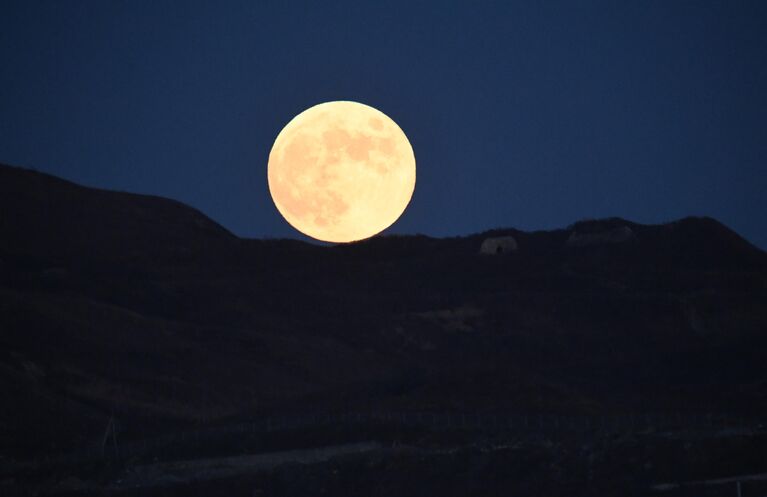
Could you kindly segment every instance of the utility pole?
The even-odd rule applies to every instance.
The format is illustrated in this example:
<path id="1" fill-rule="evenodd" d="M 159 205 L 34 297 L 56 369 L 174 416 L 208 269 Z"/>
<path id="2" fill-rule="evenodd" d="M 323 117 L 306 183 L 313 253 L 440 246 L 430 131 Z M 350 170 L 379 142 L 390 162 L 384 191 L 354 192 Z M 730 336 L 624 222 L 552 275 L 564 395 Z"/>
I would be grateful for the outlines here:
<path id="1" fill-rule="evenodd" d="M 119 455 L 118 450 L 117 440 L 114 417 L 115 416 L 111 415 L 106 428 L 102 442 L 102 457 L 106 457 L 106 448 L 111 436 L 115 459 L 117 459 Z"/>

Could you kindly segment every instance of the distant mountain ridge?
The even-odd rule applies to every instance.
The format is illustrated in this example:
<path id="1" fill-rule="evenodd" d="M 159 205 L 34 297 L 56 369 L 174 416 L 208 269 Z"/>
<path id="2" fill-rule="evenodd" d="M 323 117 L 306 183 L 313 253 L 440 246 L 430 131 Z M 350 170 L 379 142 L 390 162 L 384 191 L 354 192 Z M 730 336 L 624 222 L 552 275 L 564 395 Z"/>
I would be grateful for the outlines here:
<path id="1" fill-rule="evenodd" d="M 128 255 L 132 252 L 152 252 L 195 247 L 207 243 L 215 243 L 234 238 L 231 233 L 198 211 L 179 202 L 160 197 L 88 188 L 44 173 L 4 165 L 0 165 L 0 210 L 7 214 L 0 219 L 3 249 L 14 252 L 33 254 L 50 254 L 51 247 L 66 254 L 87 254 L 98 257 L 99 253 L 117 255 Z"/>
<path id="2" fill-rule="evenodd" d="M 767 378 L 762 357 L 767 343 L 767 254 L 712 218 L 687 218 L 662 225 L 644 225 L 617 218 L 581 221 L 560 230 L 527 232 L 509 228 L 445 239 L 416 235 L 379 236 L 357 243 L 327 247 L 291 240 L 252 240 L 238 238 L 197 210 L 164 198 L 86 188 L 42 173 L 0 165 L 0 382 L 13 409 L 0 411 L 0 455 L 82 445 L 99 438 L 110 415 L 117 416 L 128 438 L 172 425 L 209 423 L 254 414 L 307 410 L 414 409 L 589 413 L 634 410 L 697 410 L 717 408 L 754 412 L 767 408 Z M 483 240 L 498 236 L 514 236 L 518 249 L 505 255 L 479 255 Z M 606 244 L 591 236 L 587 243 L 567 244 L 573 234 L 593 235 L 617 229 L 631 234 Z"/>
<path id="3" fill-rule="evenodd" d="M 236 237 L 223 227 L 197 210 L 177 201 L 161 197 L 85 187 L 42 172 L 0 164 L 0 209 L 11 214 L 2 218 L 0 226 L 6 250 L 33 252 L 44 250 L 35 246 L 44 242 L 71 250 L 91 250 L 100 243 L 106 243 L 104 250 L 118 254 L 123 251 L 144 249 L 149 251 L 178 248 L 182 246 L 193 247 L 198 244 L 230 241 Z M 553 237 L 562 232 L 595 233 L 625 226 L 652 236 L 681 233 L 700 246 L 716 242 L 733 249 L 756 254 L 765 253 L 713 218 L 690 217 L 660 225 L 643 225 L 619 218 L 611 218 L 579 221 L 562 230 L 526 233 L 513 228 L 492 230 L 465 236 L 471 240 L 507 234 L 533 238 L 542 233 L 550 233 Z M 379 243 L 384 238 L 395 240 L 408 237 L 403 235 L 373 238 L 362 243 Z M 419 238 L 432 239 L 418 234 Z"/>

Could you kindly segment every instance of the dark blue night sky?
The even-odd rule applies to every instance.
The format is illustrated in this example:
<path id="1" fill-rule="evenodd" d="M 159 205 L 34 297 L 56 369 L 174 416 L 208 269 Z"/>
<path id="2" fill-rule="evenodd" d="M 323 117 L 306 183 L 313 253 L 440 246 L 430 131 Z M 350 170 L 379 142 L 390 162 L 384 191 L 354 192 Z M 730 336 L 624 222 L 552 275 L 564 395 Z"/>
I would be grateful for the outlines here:
<path id="1" fill-rule="evenodd" d="M 439 236 L 467 234 L 495 227 L 542 229 L 564 226 L 581 218 L 620 216 L 640 222 L 662 222 L 689 215 L 713 215 L 762 247 L 767 247 L 767 1 L 541 2 L 392 2 L 178 1 L 4 1 L 0 6 L 0 162 L 35 168 L 87 185 L 166 196 L 191 204 L 242 237 L 300 237 L 275 210 L 266 185 L 266 162 L 272 142 L 284 124 L 303 109 L 327 100 L 356 100 L 378 108 L 396 120 L 411 140 L 418 163 L 417 186 L 410 207 L 389 232 Z"/>

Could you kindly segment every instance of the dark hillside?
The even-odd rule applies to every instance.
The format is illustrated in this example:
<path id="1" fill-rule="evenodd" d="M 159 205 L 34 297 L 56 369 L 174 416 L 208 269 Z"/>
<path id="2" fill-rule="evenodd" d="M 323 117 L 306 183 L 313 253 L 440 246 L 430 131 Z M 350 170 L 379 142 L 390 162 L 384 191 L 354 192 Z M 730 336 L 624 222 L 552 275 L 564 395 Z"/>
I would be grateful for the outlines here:
<path id="1" fill-rule="evenodd" d="M 583 221 L 561 230 L 532 232 L 504 229 L 464 237 L 437 239 L 424 236 L 381 236 L 355 244 L 327 247 L 287 240 L 249 240 L 237 238 L 199 212 L 172 200 L 87 188 L 31 171 L 0 165 L 0 378 L 7 408 L 0 411 L 0 453 L 9 456 L 98 443 L 110 416 L 118 419 L 124 438 L 278 412 L 388 409 L 582 414 L 680 410 L 758 413 L 767 408 L 767 377 L 762 356 L 767 344 L 767 255 L 714 219 L 688 218 L 662 225 L 643 225 L 620 219 Z M 503 235 L 514 236 L 519 249 L 503 255 L 479 255 L 483 239 Z"/>
<path id="2" fill-rule="evenodd" d="M 130 258 L 148 254 L 181 254 L 208 244 L 230 240 L 234 237 L 223 228 L 199 212 L 178 202 L 158 197 L 86 188 L 49 175 L 29 170 L 0 165 L 0 234 L 0 246 L 5 253 L 21 256 L 35 256 L 61 260 L 69 258 Z"/>

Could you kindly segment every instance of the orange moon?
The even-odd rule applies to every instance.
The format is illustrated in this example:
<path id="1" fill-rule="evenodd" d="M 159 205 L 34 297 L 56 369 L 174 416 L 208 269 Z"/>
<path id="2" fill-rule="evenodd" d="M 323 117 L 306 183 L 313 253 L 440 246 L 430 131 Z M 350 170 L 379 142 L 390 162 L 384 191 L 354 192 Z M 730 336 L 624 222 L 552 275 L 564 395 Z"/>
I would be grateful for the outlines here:
<path id="1" fill-rule="evenodd" d="M 268 180 L 270 192 L 275 205 L 287 222 L 299 231 L 317 240 L 340 243 L 356 241 L 371 237 L 393 224 L 405 210 L 414 192 L 416 175 L 414 152 L 405 134 L 395 122 L 377 109 L 360 103 L 348 101 L 332 101 L 313 106 L 294 117 L 279 133 L 269 154 L 268 167 Z"/>

